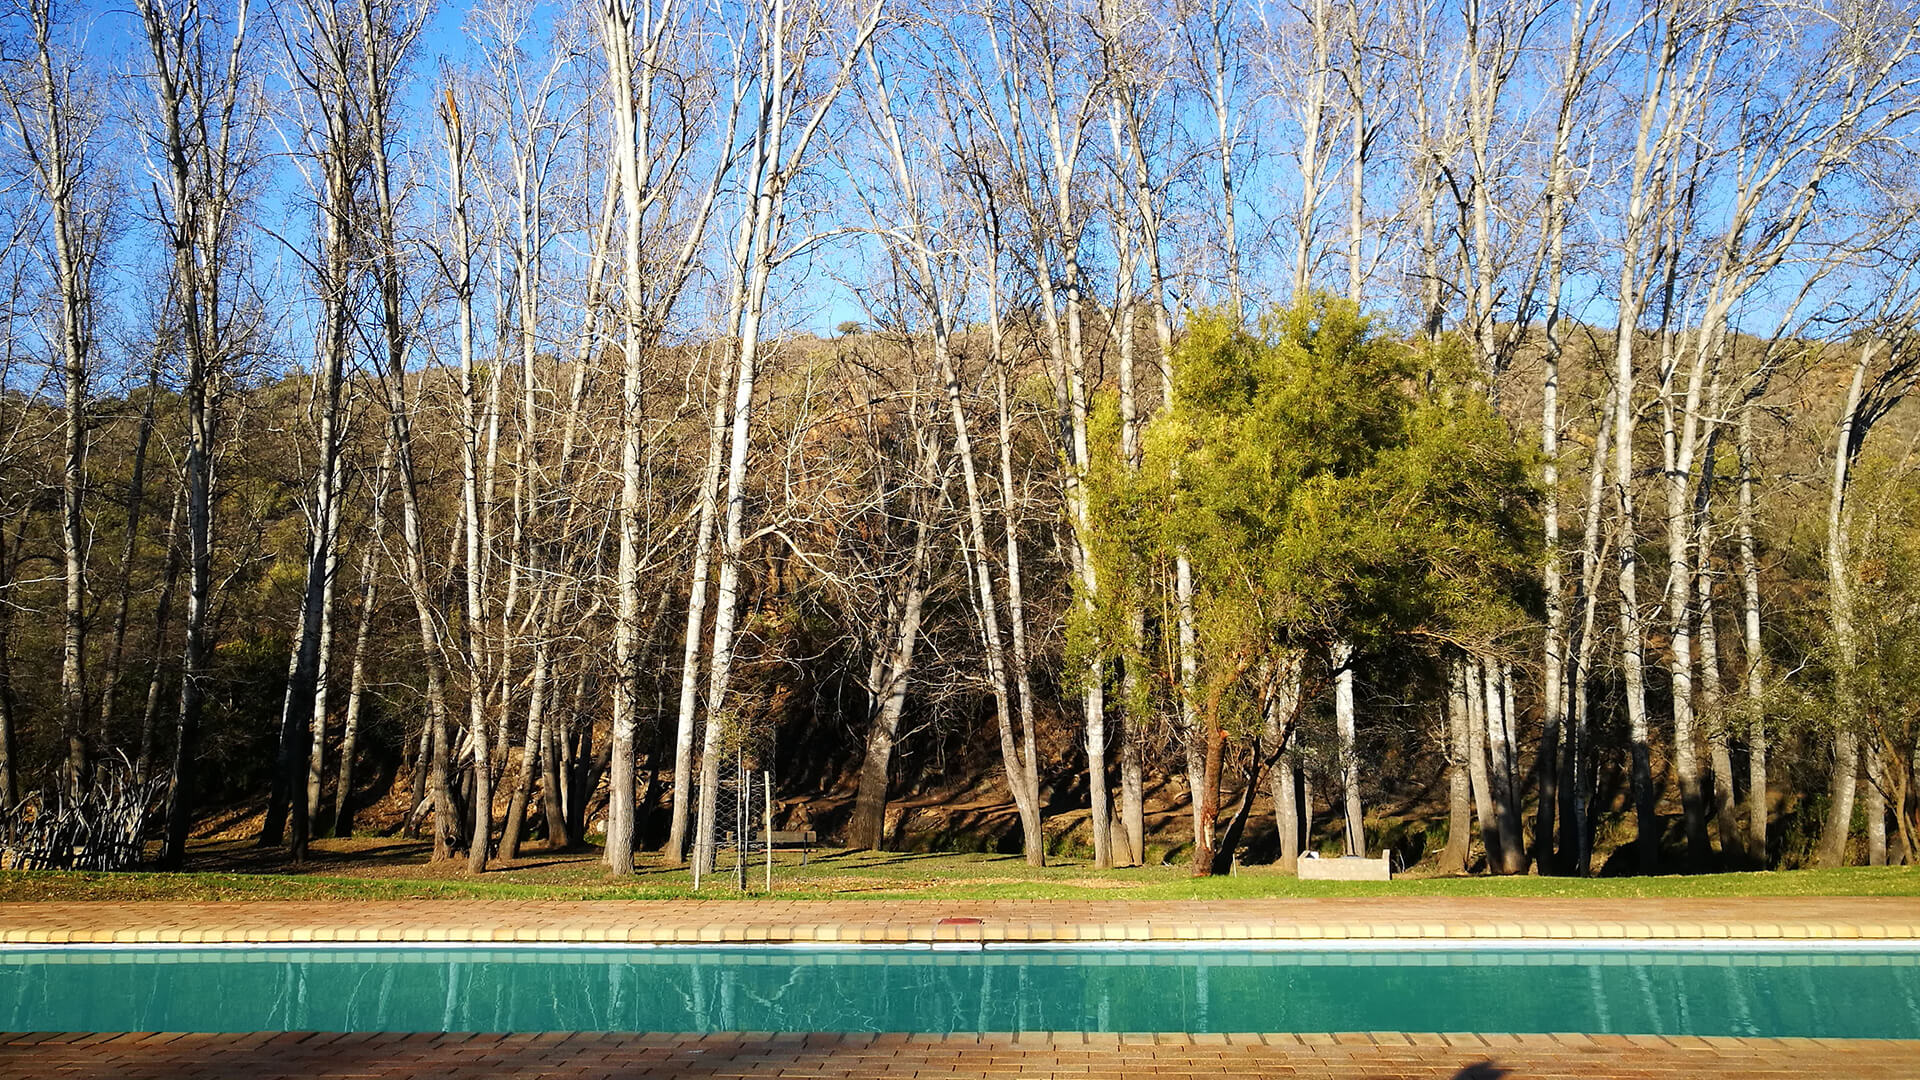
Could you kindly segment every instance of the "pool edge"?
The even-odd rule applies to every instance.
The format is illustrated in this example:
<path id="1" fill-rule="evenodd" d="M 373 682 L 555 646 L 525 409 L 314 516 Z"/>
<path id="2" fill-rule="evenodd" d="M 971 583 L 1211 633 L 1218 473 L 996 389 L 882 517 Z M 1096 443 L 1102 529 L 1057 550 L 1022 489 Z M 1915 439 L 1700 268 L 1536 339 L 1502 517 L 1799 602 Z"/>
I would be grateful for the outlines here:
<path id="1" fill-rule="evenodd" d="M 1624 938 L 1587 939 L 1523 938 L 1267 938 L 1174 940 L 1089 939 L 1016 941 L 737 941 L 715 942 L 493 940 L 444 938 L 429 940 L 257 940 L 0 942 L 0 954 L 73 951 L 252 951 L 266 946 L 275 951 L 444 951 L 467 948 L 477 951 L 705 952 L 724 951 L 921 953 L 1100 952 L 1174 953 L 1363 953 L 1430 952 L 1649 953 L 1920 954 L 1920 938 Z"/>

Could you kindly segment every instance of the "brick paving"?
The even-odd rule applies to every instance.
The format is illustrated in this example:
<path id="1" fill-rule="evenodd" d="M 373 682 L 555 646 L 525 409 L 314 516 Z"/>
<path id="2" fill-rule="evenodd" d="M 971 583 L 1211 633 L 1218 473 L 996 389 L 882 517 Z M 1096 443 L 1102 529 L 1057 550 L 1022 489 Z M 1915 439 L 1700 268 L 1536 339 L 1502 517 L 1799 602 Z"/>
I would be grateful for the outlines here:
<path id="1" fill-rule="evenodd" d="M 1190 902 L 1086 901 L 489 901 L 483 900 L 308 902 L 301 901 L 0 903 L 0 943 L 37 943 L 518 941 L 668 943 L 830 942 L 1454 939 L 1501 940 L 1744 939 L 1920 939 L 1920 898 L 1809 898 L 1649 900 L 1415 898 L 1373 899 L 1280 899 Z"/>
<path id="2" fill-rule="evenodd" d="M 872 1080 L 908 1077 L 942 1080 L 1057 1077 L 1075 1080 L 1197 1080 L 1258 1077 L 1433 1078 L 1460 1080 L 1528 1080 L 1571 1077 L 1732 1079 L 1805 1076 L 1887 1080 L 1920 1076 L 1920 1044 L 1872 1041 L 1725 1039 L 1562 1035 L 1554 1036 L 1342 1034 L 1291 1036 L 1083 1036 L 1078 1034 L 963 1037 L 771 1035 L 652 1036 L 548 1033 L 543 1035 L 355 1035 L 264 1033 L 249 1035 L 33 1035 L 0 1037 L 0 1080 L 384 1080 L 414 1076 L 456 1079 L 534 1075 L 565 1080 L 662 1077 L 817 1080 Z"/>

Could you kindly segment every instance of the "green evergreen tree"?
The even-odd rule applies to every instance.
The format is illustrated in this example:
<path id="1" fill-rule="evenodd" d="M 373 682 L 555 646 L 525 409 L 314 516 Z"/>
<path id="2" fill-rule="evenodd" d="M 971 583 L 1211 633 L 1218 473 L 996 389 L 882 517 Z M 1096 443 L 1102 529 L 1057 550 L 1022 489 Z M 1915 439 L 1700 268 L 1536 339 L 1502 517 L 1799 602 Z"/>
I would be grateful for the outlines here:
<path id="1" fill-rule="evenodd" d="M 1157 693 L 1194 695 L 1206 765 L 1195 873 L 1219 872 L 1228 862 L 1260 771 L 1283 747 L 1256 745 L 1270 709 L 1294 712 L 1311 696 L 1285 684 L 1339 640 L 1366 648 L 1399 638 L 1437 650 L 1451 643 L 1479 642 L 1525 619 L 1514 607 L 1536 562 L 1538 531 L 1533 463 L 1476 385 L 1463 350 L 1448 340 L 1416 346 L 1387 334 L 1349 302 L 1323 295 L 1265 314 L 1251 330 L 1219 310 L 1193 314 L 1174 357 L 1174 399 L 1145 432 L 1145 465 L 1131 472 L 1118 461 L 1118 414 L 1109 404 L 1098 411 L 1093 430 L 1099 448 L 1088 474 L 1102 589 L 1092 612 L 1073 624 L 1071 646 L 1082 653 L 1099 643 L 1156 676 Z M 1193 686 L 1179 687 L 1170 614 L 1173 554 L 1185 550 L 1193 567 L 1201 663 Z M 1242 812 L 1226 834 L 1217 834 L 1221 778 L 1230 748 L 1253 748 Z M 1145 605 L 1160 642 L 1129 656 L 1118 630 L 1128 605 Z M 1296 716 L 1279 717 L 1283 740 Z"/>

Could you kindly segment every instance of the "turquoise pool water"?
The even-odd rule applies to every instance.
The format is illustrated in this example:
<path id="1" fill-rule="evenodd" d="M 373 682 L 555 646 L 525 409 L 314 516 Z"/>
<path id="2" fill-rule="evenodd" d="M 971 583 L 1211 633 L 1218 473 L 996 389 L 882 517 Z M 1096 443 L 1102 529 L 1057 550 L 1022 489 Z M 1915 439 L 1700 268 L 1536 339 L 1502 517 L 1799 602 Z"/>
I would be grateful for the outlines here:
<path id="1" fill-rule="evenodd" d="M 1253 1031 L 1481 1031 L 1920 1038 L 1920 954 L 1571 951 L 1199 951 L 671 949 L 537 948 L 381 949 L 276 947 L 243 949 L 53 949 L 0 952 L 0 1025 L 11 1031 L 647 1031 L 1010 1032 L 1044 1030 L 1230 1032 Z"/>

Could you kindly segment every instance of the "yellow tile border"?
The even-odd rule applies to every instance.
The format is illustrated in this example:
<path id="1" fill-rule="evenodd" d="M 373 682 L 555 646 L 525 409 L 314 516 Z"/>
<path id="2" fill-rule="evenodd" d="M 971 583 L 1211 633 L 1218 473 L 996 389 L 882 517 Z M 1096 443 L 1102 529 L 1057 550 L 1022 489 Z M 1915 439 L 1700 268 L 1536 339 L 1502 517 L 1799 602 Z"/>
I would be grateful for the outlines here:
<path id="1" fill-rule="evenodd" d="M 72 905 L 0 904 L 0 941 L 13 944 L 429 941 L 730 943 L 865 942 L 1328 941 L 1377 939 L 1511 941 L 1629 940 L 1856 941 L 1913 939 L 1920 924 L 1920 900 L 1655 902 L 1586 904 L 1507 902 L 1423 902 L 1414 898 L 1373 904 L 1359 901 L 1225 901 L 1201 904 L 1113 901 L 1075 903 L 912 901 L 875 907 L 859 902 L 415 902 L 324 905 L 281 902 L 76 904 Z M 1029 921 L 1052 914 L 1062 921 Z"/>

